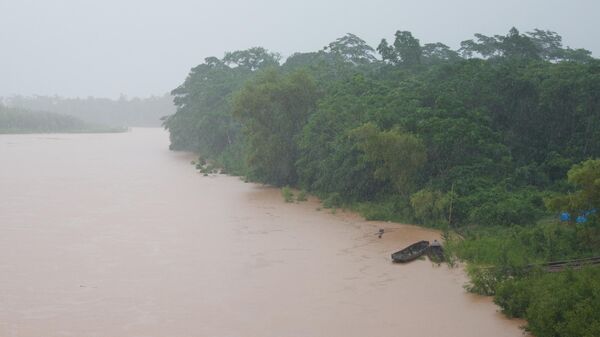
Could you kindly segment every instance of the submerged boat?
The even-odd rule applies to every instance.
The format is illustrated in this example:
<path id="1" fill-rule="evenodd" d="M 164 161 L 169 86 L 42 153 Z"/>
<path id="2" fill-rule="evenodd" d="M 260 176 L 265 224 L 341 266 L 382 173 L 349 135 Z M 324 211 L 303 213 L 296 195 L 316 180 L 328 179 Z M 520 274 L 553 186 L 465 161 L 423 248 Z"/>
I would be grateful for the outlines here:
<path id="1" fill-rule="evenodd" d="M 429 258 L 432 262 L 439 263 L 443 262 L 445 259 L 443 248 L 440 244 L 436 245 L 431 244 L 429 247 L 427 254 Z"/>
<path id="2" fill-rule="evenodd" d="M 428 241 L 423 240 L 415 243 L 399 251 L 394 253 L 391 255 L 393 262 L 408 262 L 413 260 L 419 257 L 425 253 L 428 249 L 429 245 Z"/>

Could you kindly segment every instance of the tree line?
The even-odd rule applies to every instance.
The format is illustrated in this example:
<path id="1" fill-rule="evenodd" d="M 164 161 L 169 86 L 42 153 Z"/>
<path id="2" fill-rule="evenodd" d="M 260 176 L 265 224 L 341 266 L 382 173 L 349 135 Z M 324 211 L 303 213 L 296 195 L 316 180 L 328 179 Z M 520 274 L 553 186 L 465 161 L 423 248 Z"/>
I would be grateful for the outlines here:
<path id="1" fill-rule="evenodd" d="M 375 49 L 354 34 L 347 34 L 315 52 L 297 53 L 282 61 L 280 55 L 259 47 L 227 53 L 223 58 L 211 57 L 192 69 L 185 81 L 172 92 L 177 110 L 163 124 L 170 132 L 172 150 L 192 150 L 228 171 L 254 181 L 280 186 L 296 186 L 319 196 L 330 206 L 358 209 L 366 218 L 420 223 L 429 226 L 462 232 L 464 240 L 448 241 L 454 253 L 474 264 L 505 265 L 504 272 L 493 275 L 472 271 L 474 290 L 491 294 L 516 279 L 510 270 L 543 259 L 600 253 L 597 215 L 590 213 L 585 223 L 557 223 L 558 211 L 583 212 L 599 207 L 598 201 L 581 190 L 599 188 L 593 158 L 600 158 L 600 64 L 587 50 L 564 47 L 559 34 L 541 29 L 523 34 L 513 27 L 506 35 L 482 36 L 462 42 L 459 50 L 453 50 L 441 42 L 423 44 L 408 31 L 396 31 L 392 42 L 383 39 Z M 587 332 L 538 330 L 545 305 L 527 304 L 518 316 L 527 318 L 536 336 L 586 336 Z M 541 285 L 529 274 L 520 276 L 522 293 Z M 581 276 L 582 287 L 600 299 L 597 283 L 585 283 L 588 278 Z M 585 167 L 584 184 L 572 179 L 572 171 Z M 558 326 L 566 325 L 564 312 L 553 313 Z M 511 255 L 527 252 L 515 261 Z M 479 282 L 489 276 L 495 282 Z M 589 310 L 598 317 L 597 306 Z M 588 329 L 600 329 L 592 324 Z"/>
<path id="2" fill-rule="evenodd" d="M 6 106 L 28 110 L 53 112 L 74 117 L 87 123 L 109 127 L 159 127 L 161 123 L 161 118 L 174 113 L 175 109 L 170 95 L 166 94 L 162 96 L 153 96 L 146 98 L 129 98 L 124 95 L 116 99 L 89 97 L 85 98 L 69 98 L 57 96 L 23 96 L 17 95 L 0 99 Z"/>
<path id="3" fill-rule="evenodd" d="M 51 112 L 26 110 L 26 109 L 6 107 L 0 104 L 0 134 L 34 133 L 85 132 L 113 132 L 124 131 L 121 129 L 103 127 L 87 123 L 75 117 Z"/>

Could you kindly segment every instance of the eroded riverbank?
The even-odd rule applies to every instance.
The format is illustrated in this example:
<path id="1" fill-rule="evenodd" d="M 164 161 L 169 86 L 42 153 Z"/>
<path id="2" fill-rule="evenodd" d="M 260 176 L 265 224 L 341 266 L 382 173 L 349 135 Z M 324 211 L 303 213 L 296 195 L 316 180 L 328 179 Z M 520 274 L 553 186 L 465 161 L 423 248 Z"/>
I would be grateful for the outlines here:
<path id="1" fill-rule="evenodd" d="M 437 232 L 417 227 L 364 221 L 356 215 L 318 211 L 315 201 L 293 204 L 283 203 L 279 190 L 241 182 L 238 178 L 225 176 L 203 177 L 189 165 L 192 156 L 168 151 L 168 135 L 160 129 L 138 129 L 121 134 L 59 135 L 0 135 L 0 155 L 3 161 L 0 178 L 0 285 L 0 336 L 347 336 L 520 336 L 519 322 L 505 319 L 489 299 L 467 294 L 462 287 L 466 279 L 460 270 L 437 267 L 423 259 L 407 265 L 393 265 L 388 254 L 416 240 L 438 238 Z M 388 232 L 379 240 L 374 232 L 383 227 Z"/>

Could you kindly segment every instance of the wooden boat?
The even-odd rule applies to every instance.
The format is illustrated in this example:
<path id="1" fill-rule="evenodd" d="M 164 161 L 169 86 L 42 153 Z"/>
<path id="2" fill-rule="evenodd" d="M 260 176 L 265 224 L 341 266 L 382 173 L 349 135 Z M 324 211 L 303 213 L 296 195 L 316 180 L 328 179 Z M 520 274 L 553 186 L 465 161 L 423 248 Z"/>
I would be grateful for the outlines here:
<path id="1" fill-rule="evenodd" d="M 413 260 L 419 257 L 425 253 L 428 249 L 429 245 L 428 241 L 423 240 L 413 244 L 399 251 L 394 253 L 391 255 L 393 262 L 408 262 Z"/>

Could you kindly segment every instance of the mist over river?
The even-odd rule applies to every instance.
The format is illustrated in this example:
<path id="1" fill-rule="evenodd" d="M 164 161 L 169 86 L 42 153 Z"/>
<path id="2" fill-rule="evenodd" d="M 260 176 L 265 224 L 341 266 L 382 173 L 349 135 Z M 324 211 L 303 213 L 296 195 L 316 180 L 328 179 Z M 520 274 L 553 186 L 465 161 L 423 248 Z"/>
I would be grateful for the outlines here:
<path id="1" fill-rule="evenodd" d="M 220 175 L 204 177 L 190 165 L 193 155 L 168 151 L 168 135 L 164 130 L 136 128 L 130 132 L 110 134 L 0 135 L 0 336 L 149 337 L 221 336 L 226 337 L 333 337 L 442 336 L 446 337 L 521 336 L 520 322 L 505 319 L 490 299 L 468 294 L 462 289 L 466 279 L 460 269 L 450 269 L 421 259 L 406 265 L 391 264 L 389 254 L 416 240 L 440 238 L 437 232 L 412 226 L 365 221 L 353 214 L 316 209 L 321 206 L 314 200 L 297 204 L 285 204 L 278 189 L 243 182 L 239 178 Z M 379 240 L 375 234 L 380 227 L 389 231 Z"/>

